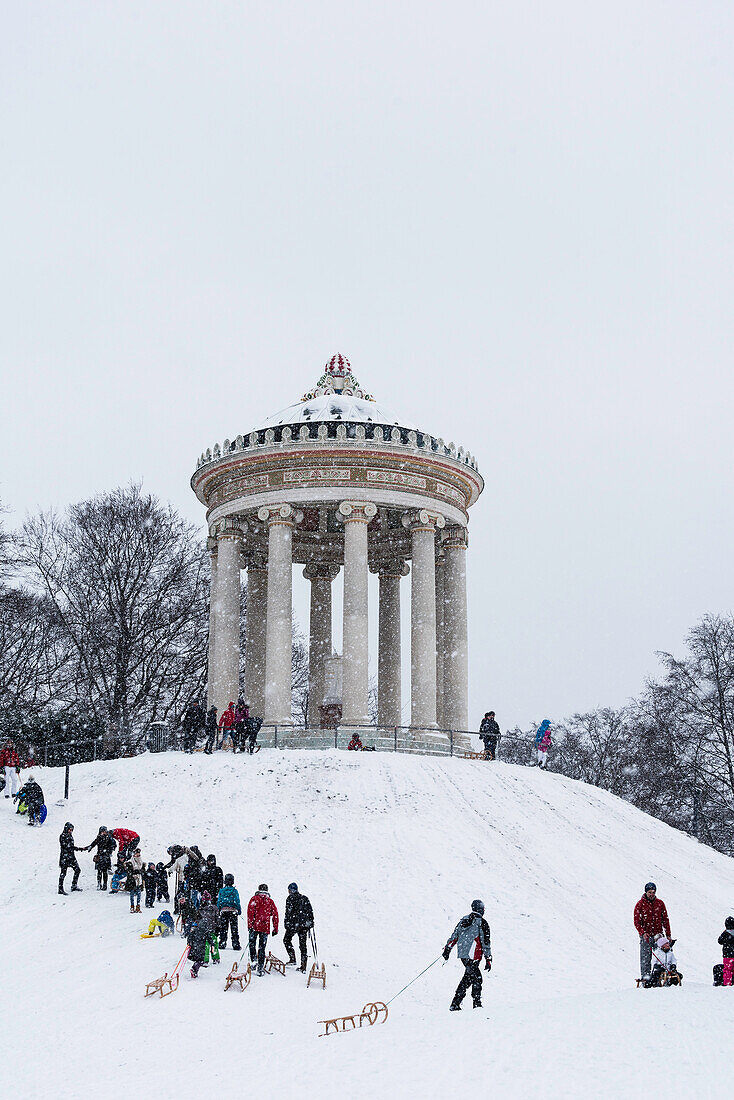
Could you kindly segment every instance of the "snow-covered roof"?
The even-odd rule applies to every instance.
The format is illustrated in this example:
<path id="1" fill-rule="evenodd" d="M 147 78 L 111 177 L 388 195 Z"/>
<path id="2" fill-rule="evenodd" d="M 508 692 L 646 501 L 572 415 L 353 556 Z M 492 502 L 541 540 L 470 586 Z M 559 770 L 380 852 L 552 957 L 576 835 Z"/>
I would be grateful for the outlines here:
<path id="1" fill-rule="evenodd" d="M 349 361 L 343 355 L 335 355 L 325 365 L 324 372 L 313 390 L 304 395 L 302 399 L 265 420 L 256 430 L 314 422 L 343 421 L 348 422 L 393 425 L 411 430 L 417 430 L 416 426 L 408 421 L 398 418 L 392 410 L 363 391 L 352 371 Z"/>
<path id="2" fill-rule="evenodd" d="M 267 419 L 258 427 L 265 428 L 314 422 L 337 421 L 394 425 L 414 430 L 415 426 L 407 421 L 399 418 L 381 402 L 333 393 L 297 402 Z"/>

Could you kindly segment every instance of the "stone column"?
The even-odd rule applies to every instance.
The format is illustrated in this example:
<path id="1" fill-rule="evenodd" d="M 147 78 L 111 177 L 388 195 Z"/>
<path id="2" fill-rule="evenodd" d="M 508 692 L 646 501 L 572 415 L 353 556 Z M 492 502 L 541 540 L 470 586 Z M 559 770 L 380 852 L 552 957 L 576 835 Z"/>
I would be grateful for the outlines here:
<path id="1" fill-rule="evenodd" d="M 312 728 L 321 728 L 320 708 L 324 700 L 324 660 L 332 654 L 332 583 L 339 571 L 339 566 L 321 563 L 310 563 L 303 570 L 304 577 L 311 583 L 310 600 L 309 680 L 308 711 L 308 725 Z"/>
<path id="2" fill-rule="evenodd" d="M 378 726 L 393 727 L 400 726 L 402 722 L 401 632 L 400 597 L 400 579 L 409 573 L 409 567 L 400 560 L 374 568 L 379 576 L 379 630 L 378 653 Z"/>
<path id="3" fill-rule="evenodd" d="M 218 545 L 216 536 L 206 538 L 210 561 L 210 596 L 208 648 L 207 683 L 207 708 L 215 704 L 215 651 L 217 592 L 217 549 Z"/>
<path id="4" fill-rule="evenodd" d="M 236 521 L 226 520 L 224 525 L 217 533 L 217 571 L 214 635 L 215 635 L 213 696 L 219 717 L 231 701 L 237 702 L 239 694 L 240 639 L 240 576 L 241 530 Z"/>
<path id="5" fill-rule="evenodd" d="M 343 654 L 342 671 L 342 724 L 346 726 L 364 726 L 369 724 L 368 692 L 368 524 L 377 512 L 376 506 L 370 502 L 342 501 L 338 510 L 345 527 L 344 544 Z"/>
<path id="6" fill-rule="evenodd" d="M 267 564 L 264 560 L 253 559 L 248 565 L 246 647 L 245 658 L 245 700 L 249 704 L 251 716 L 263 718 L 265 712 L 266 636 L 268 580 Z"/>
<path id="7" fill-rule="evenodd" d="M 442 545 L 445 559 L 444 600 L 444 716 L 447 728 L 457 730 L 468 730 L 468 659 L 467 626 L 466 563 L 467 530 L 459 526 L 453 526 L 448 529 Z"/>
<path id="8" fill-rule="evenodd" d="M 267 611 L 265 657 L 265 686 L 264 725 L 290 726 L 292 722 L 291 712 L 292 646 L 292 538 L 295 519 L 292 507 L 288 504 L 260 507 L 258 517 L 268 527 L 268 556 Z"/>
<path id="9" fill-rule="evenodd" d="M 444 690 L 444 651 L 445 647 L 444 630 L 444 586 L 445 560 L 440 545 L 436 556 L 435 579 L 436 625 L 436 718 L 439 729 L 445 729 L 443 696 Z"/>
<path id="10" fill-rule="evenodd" d="M 418 513 L 403 518 L 404 525 L 411 528 L 412 558 L 411 612 L 411 726 L 421 729 L 436 728 L 436 621 L 435 590 L 435 532 L 446 524 L 441 515 L 422 509 Z"/>

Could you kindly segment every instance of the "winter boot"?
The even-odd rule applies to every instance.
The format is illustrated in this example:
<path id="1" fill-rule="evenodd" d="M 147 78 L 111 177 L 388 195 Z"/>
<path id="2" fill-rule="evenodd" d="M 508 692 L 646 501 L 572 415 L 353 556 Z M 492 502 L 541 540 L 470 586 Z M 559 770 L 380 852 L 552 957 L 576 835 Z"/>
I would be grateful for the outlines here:
<path id="1" fill-rule="evenodd" d="M 67 896 L 67 892 L 64 890 L 63 886 L 60 885 L 58 888 L 58 894 L 62 895 Z"/>
<path id="2" fill-rule="evenodd" d="M 74 892 L 83 892 L 81 888 L 76 885 L 73 885 L 71 889 L 73 893 Z"/>
<path id="3" fill-rule="evenodd" d="M 139 914 L 141 912 L 141 908 L 139 904 L 138 904 L 135 909 L 135 912 Z"/>
<path id="4" fill-rule="evenodd" d="M 461 1009 L 461 1005 L 452 1003 L 450 1006 L 449 1010 L 452 1011 L 460 1011 Z"/>

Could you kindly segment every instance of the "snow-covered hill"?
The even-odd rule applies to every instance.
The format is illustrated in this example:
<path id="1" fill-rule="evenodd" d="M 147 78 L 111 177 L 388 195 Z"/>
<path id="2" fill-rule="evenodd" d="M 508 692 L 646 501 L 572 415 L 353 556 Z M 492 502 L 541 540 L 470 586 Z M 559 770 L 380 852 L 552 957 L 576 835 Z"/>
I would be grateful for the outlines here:
<path id="1" fill-rule="evenodd" d="M 734 1022 L 734 991 L 711 988 L 711 965 L 721 957 L 716 939 L 734 905 L 734 863 L 603 792 L 549 773 L 502 764 L 385 755 L 264 750 L 255 757 L 165 755 L 74 767 L 69 805 L 55 806 L 63 791 L 63 771 L 36 769 L 51 809 L 45 827 L 31 830 L 0 798 L 0 941 L 3 945 L 0 1013 L 5 1070 L 29 1094 L 139 1098 L 298 1094 L 302 1097 L 451 1097 L 478 1089 L 491 1096 L 626 1096 L 661 1086 L 667 1096 L 723 1096 L 728 1093 L 730 1039 Z M 81 853 L 83 893 L 60 898 L 56 892 L 59 833 L 66 819 L 75 822 L 77 844 L 90 843 L 100 825 L 133 827 L 141 834 L 144 859 L 160 860 L 171 843 L 196 843 L 235 876 L 243 901 L 265 880 L 282 912 L 288 882 L 295 879 L 312 900 L 329 987 L 307 989 L 300 973 L 254 979 L 246 993 L 222 988 L 234 951 L 164 1001 L 143 998 L 144 983 L 173 967 L 182 941 L 138 939 L 151 914 L 130 916 L 126 897 L 97 893 L 90 855 Z M 353 1034 L 317 1038 L 323 1016 L 359 1010 L 366 1001 L 390 998 L 440 952 L 449 933 L 475 896 L 485 899 L 495 964 L 485 981 L 483 1010 L 448 1014 L 448 1004 L 462 969 L 455 959 L 437 964 L 391 1006 L 387 1024 Z M 636 991 L 638 953 L 631 909 L 651 877 L 668 906 L 685 985 L 680 989 Z M 272 949 L 285 958 L 280 935 Z"/>

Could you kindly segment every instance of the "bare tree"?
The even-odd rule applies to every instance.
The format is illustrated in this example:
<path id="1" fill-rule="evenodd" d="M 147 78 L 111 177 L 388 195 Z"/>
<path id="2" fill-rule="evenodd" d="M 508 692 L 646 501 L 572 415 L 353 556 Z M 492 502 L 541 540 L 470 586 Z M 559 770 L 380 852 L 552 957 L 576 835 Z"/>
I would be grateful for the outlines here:
<path id="1" fill-rule="evenodd" d="M 164 719 L 181 710 L 188 700 L 202 693 L 205 679 L 207 636 L 207 565 L 202 539 L 175 512 L 133 484 L 71 507 L 65 516 L 49 513 L 27 520 L 15 541 L 17 556 L 29 584 L 52 605 L 75 657 L 59 690 L 65 703 L 86 706 L 108 731 L 110 751 L 129 740 L 148 721 Z"/>

